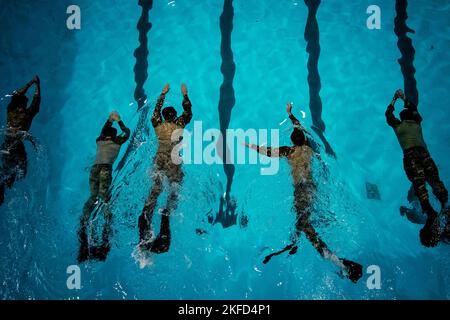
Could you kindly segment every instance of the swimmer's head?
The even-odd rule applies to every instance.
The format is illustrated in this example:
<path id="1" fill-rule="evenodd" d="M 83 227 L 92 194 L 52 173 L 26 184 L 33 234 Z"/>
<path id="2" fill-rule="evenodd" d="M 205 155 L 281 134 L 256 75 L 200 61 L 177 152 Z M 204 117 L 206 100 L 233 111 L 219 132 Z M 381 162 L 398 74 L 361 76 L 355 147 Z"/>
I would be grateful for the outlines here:
<path id="1" fill-rule="evenodd" d="M 400 113 L 400 118 L 402 121 L 407 120 L 414 120 L 414 114 L 412 110 L 410 109 L 406 109 L 405 107 Z"/>
<path id="2" fill-rule="evenodd" d="M 171 106 L 167 107 L 162 110 L 162 114 L 166 122 L 174 122 L 177 116 L 177 113 L 175 109 Z"/>
<path id="3" fill-rule="evenodd" d="M 18 109 L 24 109 L 26 108 L 28 103 L 28 99 L 25 95 L 21 94 L 14 94 L 11 99 L 11 101 L 10 105 Z"/>
<path id="4" fill-rule="evenodd" d="M 116 138 L 117 134 L 117 129 L 113 128 L 114 127 L 110 127 L 106 129 L 105 129 L 104 133 L 105 137 L 113 139 Z"/>
<path id="5" fill-rule="evenodd" d="M 301 129 L 297 128 L 295 128 L 292 133 L 290 137 L 292 142 L 295 146 L 301 146 L 305 144 L 306 142 L 305 134 L 304 133 Z"/>

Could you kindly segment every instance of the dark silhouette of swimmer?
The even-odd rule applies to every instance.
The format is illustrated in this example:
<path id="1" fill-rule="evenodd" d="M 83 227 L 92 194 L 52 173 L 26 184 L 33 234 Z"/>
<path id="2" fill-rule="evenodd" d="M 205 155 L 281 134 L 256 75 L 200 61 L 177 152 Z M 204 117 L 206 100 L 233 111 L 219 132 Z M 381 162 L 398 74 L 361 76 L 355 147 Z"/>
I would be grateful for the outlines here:
<path id="1" fill-rule="evenodd" d="M 420 203 L 416 195 L 413 187 L 411 187 L 408 192 L 407 200 L 411 205 L 411 207 L 401 206 L 400 208 L 400 212 L 401 216 L 405 216 L 409 221 L 415 224 L 420 224 L 424 225 L 426 223 L 427 217 L 422 211 L 420 207 Z"/>
<path id="2" fill-rule="evenodd" d="M 40 89 L 40 79 L 36 75 L 32 80 L 27 83 L 24 87 L 14 92 L 12 96 L 11 101 L 7 107 L 7 128 L 5 132 L 5 136 L 4 141 L 1 147 L 1 168 L 0 191 L 0 206 L 4 201 L 5 188 L 11 188 L 16 181 L 24 178 L 27 173 L 27 154 L 23 140 L 29 139 L 28 132 L 30 130 L 33 119 L 38 114 L 41 100 Z M 31 104 L 27 108 L 28 100 L 26 93 L 32 85 L 35 85 L 35 92 Z"/>
<path id="3" fill-rule="evenodd" d="M 155 253 L 163 253 L 168 251 L 171 243 L 170 223 L 169 219 L 170 215 L 177 206 L 178 195 L 184 175 L 181 165 L 174 162 L 172 158 L 172 152 L 180 140 L 172 139 L 172 134 L 180 133 L 191 120 L 192 116 L 191 103 L 189 99 L 186 85 L 181 85 L 181 91 L 183 95 L 183 100 L 182 104 L 184 112 L 178 117 L 175 109 L 170 106 L 163 109 L 161 118 L 161 110 L 163 106 L 166 95 L 170 89 L 169 84 L 166 84 L 158 100 L 151 120 L 158 140 L 159 146 L 154 160 L 153 185 L 138 221 L 139 228 L 140 246 L 141 249 L 149 250 Z M 163 184 L 165 178 L 169 181 L 170 188 L 166 206 L 162 211 L 162 215 L 160 229 L 160 233 L 152 240 L 152 223 L 154 211 L 159 197 L 163 190 Z"/>
<path id="4" fill-rule="evenodd" d="M 109 195 L 112 179 L 112 167 L 118 156 L 121 147 L 128 139 L 130 135 L 130 131 L 125 125 L 117 112 L 112 112 L 103 127 L 100 136 L 96 139 L 97 149 L 95 162 L 91 169 L 89 178 L 90 190 L 90 196 L 83 208 L 83 213 L 80 220 L 80 228 L 78 232 L 80 247 L 78 259 L 79 262 L 94 258 L 101 260 L 105 260 L 110 248 L 109 238 L 112 230 L 111 226 L 112 222 L 112 214 L 109 208 Z M 87 225 L 96 210 L 100 210 L 100 206 L 102 206 L 105 222 L 102 234 L 102 242 L 100 246 L 89 247 L 87 232 Z M 123 133 L 117 137 L 117 131 L 113 126 L 113 121 L 117 121 Z"/>
<path id="5" fill-rule="evenodd" d="M 418 198 L 423 212 L 427 215 L 427 220 L 424 227 L 420 230 L 420 239 L 422 244 L 427 247 L 432 247 L 438 244 L 440 237 L 440 225 L 437 213 L 431 205 L 429 201 L 429 196 L 426 187 L 426 182 L 432 187 L 433 193 L 440 202 L 442 211 L 448 216 L 448 211 L 446 206 L 448 201 L 448 192 L 440 178 L 438 168 L 428 152 L 423 136 L 421 124 L 423 119 L 419 113 L 416 105 L 406 98 L 402 90 L 396 91 L 392 101 L 388 107 L 385 114 L 388 123 L 394 130 L 404 154 L 403 162 L 405 171 L 414 188 L 415 194 Z M 400 120 L 394 116 L 394 105 L 398 98 L 404 99 L 404 108 L 400 113 Z"/>
<path id="6" fill-rule="evenodd" d="M 316 186 L 313 180 L 312 173 L 312 163 L 314 152 L 312 148 L 309 144 L 303 128 L 298 120 L 292 113 L 292 106 L 289 102 L 287 106 L 287 111 L 294 126 L 294 129 L 291 135 L 291 140 L 294 146 L 283 146 L 278 148 L 262 147 L 252 144 L 245 144 L 250 148 L 270 157 L 285 157 L 289 162 L 293 179 L 294 191 L 294 207 L 297 215 L 296 220 L 296 230 L 293 236 L 292 243 L 279 252 L 276 252 L 266 257 L 264 263 L 269 262 L 272 257 L 287 251 L 291 254 L 295 254 L 298 248 L 297 243 L 302 232 L 303 232 L 322 257 L 330 260 L 341 269 L 345 276 L 355 283 L 362 277 L 362 266 L 358 263 L 337 257 L 320 238 L 310 221 L 310 216 L 316 192 Z"/>
<path id="7" fill-rule="evenodd" d="M 227 228 L 237 224 L 237 219 L 238 215 L 236 211 L 237 207 L 237 203 L 234 197 L 230 197 L 227 201 L 226 196 L 220 198 L 219 206 L 219 210 L 214 218 L 212 214 L 208 214 L 208 222 L 214 225 L 220 223 L 223 228 Z"/>

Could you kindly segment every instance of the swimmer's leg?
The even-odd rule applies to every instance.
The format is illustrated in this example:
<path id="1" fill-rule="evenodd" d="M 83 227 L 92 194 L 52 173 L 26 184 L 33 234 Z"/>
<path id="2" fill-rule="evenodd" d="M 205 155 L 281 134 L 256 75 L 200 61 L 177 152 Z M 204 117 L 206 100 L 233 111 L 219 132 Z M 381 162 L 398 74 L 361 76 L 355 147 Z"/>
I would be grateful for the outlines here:
<path id="1" fill-rule="evenodd" d="M 432 170 L 430 161 L 426 158 L 430 156 L 426 151 L 422 152 L 414 150 L 414 152 L 406 153 L 403 160 L 404 168 L 408 178 L 413 184 L 415 193 L 419 200 L 423 211 L 428 217 L 424 227 L 420 231 L 420 239 L 422 244 L 427 247 L 435 247 L 439 241 L 440 236 L 439 231 L 439 225 L 437 217 L 437 213 L 431 205 L 429 201 L 429 196 L 426 187 L 426 171 L 428 171 L 430 175 Z M 429 167 L 425 170 L 425 164 Z"/>
<path id="2" fill-rule="evenodd" d="M 100 246 L 96 248 L 95 257 L 103 262 L 106 258 L 109 252 L 111 247 L 110 242 L 110 236 L 112 232 L 112 218 L 113 218 L 108 201 L 109 199 L 109 191 L 111 186 L 112 180 L 112 167 L 103 167 L 100 173 L 99 193 L 99 197 L 103 199 L 104 202 L 102 207 L 104 216 L 105 223 L 103 229 L 101 242 Z"/>
<path id="3" fill-rule="evenodd" d="M 310 217 L 310 206 L 314 199 L 315 189 L 314 185 L 310 182 L 305 184 L 300 184 L 295 187 L 294 194 L 294 205 L 297 213 L 296 230 L 296 238 L 297 240 L 303 231 L 310 242 L 322 257 L 332 262 L 337 266 L 345 271 L 346 275 L 352 282 L 356 283 L 362 276 L 362 266 L 355 262 L 340 258 L 334 254 L 320 237 L 310 222 L 309 215 Z"/>
<path id="4" fill-rule="evenodd" d="M 78 232 L 78 237 L 80 245 L 78 257 L 78 262 L 83 262 L 89 258 L 89 252 L 87 232 L 87 225 L 89 221 L 92 212 L 95 207 L 96 202 L 99 191 L 99 178 L 100 168 L 97 166 L 93 166 L 91 170 L 89 179 L 90 189 L 91 194 L 89 198 L 84 205 L 82 215 L 80 219 L 80 226 Z"/>
<path id="5" fill-rule="evenodd" d="M 88 259 L 89 255 L 89 249 L 87 231 L 87 226 L 92 212 L 95 206 L 97 200 L 97 196 L 91 196 L 84 205 L 83 209 L 83 213 L 80 219 L 80 224 L 78 232 L 78 238 L 80 246 L 79 248 L 78 261 L 80 263 Z"/>
<path id="6" fill-rule="evenodd" d="M 306 236 L 322 257 L 333 262 L 337 266 L 342 269 L 346 271 L 346 275 L 352 282 L 356 283 L 362 276 L 362 266 L 358 263 L 341 258 L 337 257 L 328 247 L 325 243 L 319 236 L 309 221 L 302 221 L 302 229 Z"/>
<path id="7" fill-rule="evenodd" d="M 182 176 L 177 175 L 175 179 L 171 179 L 170 192 L 168 196 L 166 207 L 163 211 L 161 219 L 160 233 L 155 239 L 152 245 L 151 251 L 157 253 L 164 253 L 168 251 L 170 247 L 171 241 L 170 220 L 170 216 L 177 207 L 178 198 L 180 190 L 180 186 L 182 181 Z"/>
<path id="8" fill-rule="evenodd" d="M 439 171 L 435 163 L 431 157 L 427 151 L 424 157 L 424 168 L 427 182 L 429 183 L 432 188 L 434 196 L 440 201 L 442 210 L 445 207 L 448 201 L 448 191 L 446 188 L 439 175 Z"/>
<path id="9" fill-rule="evenodd" d="M 105 261 L 109 252 L 111 248 L 110 238 L 112 233 L 112 221 L 113 216 L 108 204 L 104 204 L 103 209 L 105 222 L 102 233 L 102 238 L 100 246 L 96 247 L 94 250 L 94 257 L 101 261 Z"/>
<path id="10" fill-rule="evenodd" d="M 153 185 L 148 198 L 147 199 L 141 214 L 138 221 L 140 242 L 148 242 L 151 237 L 151 226 L 154 210 L 156 206 L 158 198 L 162 192 L 162 187 L 163 183 L 162 178 L 160 174 L 156 174 L 153 179 Z"/>

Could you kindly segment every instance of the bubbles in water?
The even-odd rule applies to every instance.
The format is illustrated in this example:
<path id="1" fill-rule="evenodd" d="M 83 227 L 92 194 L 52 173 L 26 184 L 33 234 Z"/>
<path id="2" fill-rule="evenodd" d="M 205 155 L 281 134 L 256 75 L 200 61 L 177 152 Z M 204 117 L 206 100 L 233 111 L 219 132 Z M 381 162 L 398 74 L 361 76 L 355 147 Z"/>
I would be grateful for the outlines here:
<path id="1" fill-rule="evenodd" d="M 139 246 L 136 246 L 132 253 L 132 257 L 138 264 L 140 269 L 144 269 L 144 268 L 153 266 L 154 264 L 154 260 L 152 254 L 149 253 L 143 250 L 141 250 Z"/>

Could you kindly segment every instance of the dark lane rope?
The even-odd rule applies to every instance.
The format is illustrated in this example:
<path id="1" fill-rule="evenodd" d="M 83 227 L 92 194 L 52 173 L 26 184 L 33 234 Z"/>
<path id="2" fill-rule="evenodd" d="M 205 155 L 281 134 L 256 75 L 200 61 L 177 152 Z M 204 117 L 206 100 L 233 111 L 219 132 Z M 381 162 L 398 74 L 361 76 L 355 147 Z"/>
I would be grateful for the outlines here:
<path id="1" fill-rule="evenodd" d="M 224 163 L 224 171 L 227 177 L 226 194 L 227 203 L 229 199 L 235 170 L 234 165 L 228 162 L 228 149 L 226 137 L 226 130 L 228 129 L 231 117 L 232 110 L 235 104 L 235 94 L 233 86 L 233 82 L 235 74 L 236 65 L 235 65 L 233 53 L 231 45 L 231 36 L 233 29 L 233 21 L 234 15 L 233 0 L 224 0 L 223 12 L 220 17 L 221 45 L 221 58 L 222 56 L 221 72 L 223 75 L 223 81 L 220 90 L 220 95 L 218 108 L 219 112 L 220 129 L 223 137 L 223 145 L 218 148 Z"/>
<path id="2" fill-rule="evenodd" d="M 418 106 L 419 102 L 419 96 L 415 74 L 416 70 L 414 66 L 415 50 L 412 43 L 412 39 L 407 36 L 407 33 L 415 33 L 415 31 L 409 28 L 406 23 L 408 17 L 407 12 L 408 0 L 396 0 L 395 8 L 396 10 L 396 16 L 394 20 L 394 31 L 398 38 L 397 46 L 402 56 L 398 60 L 404 80 L 404 89 L 405 95 L 410 101 Z M 408 195 L 413 195 L 408 197 L 408 202 L 419 201 L 415 195 L 415 194 L 413 185 L 411 185 Z"/>
<path id="3" fill-rule="evenodd" d="M 308 16 L 304 33 L 304 37 L 307 43 L 306 51 L 309 55 L 308 62 L 307 61 L 309 92 L 310 100 L 309 105 L 312 117 L 313 124 L 312 128 L 321 139 L 325 147 L 325 150 L 330 156 L 337 157 L 331 146 L 325 137 L 324 134 L 326 127 L 322 117 L 322 103 L 320 95 L 321 85 L 321 80 L 318 68 L 318 63 L 320 55 L 319 28 L 316 15 L 321 2 L 320 0 L 303 0 L 308 8 Z"/>
<path id="4" fill-rule="evenodd" d="M 402 56 L 398 60 L 404 80 L 404 91 L 407 98 L 414 104 L 418 105 L 419 101 L 419 97 L 415 75 L 416 70 L 414 64 L 415 50 L 412 43 L 412 39 L 407 36 L 407 33 L 415 33 L 415 31 L 409 28 L 406 23 L 407 17 L 408 19 L 407 12 L 408 0 L 396 0 L 396 16 L 394 22 L 394 31 L 398 38 L 397 45 Z"/>
<path id="5" fill-rule="evenodd" d="M 153 0 L 139 0 L 138 5 L 142 7 L 142 12 L 139 20 L 137 26 L 139 33 L 139 45 L 134 52 L 134 57 L 137 59 L 133 70 L 134 70 L 136 86 L 134 94 L 134 98 L 138 106 L 139 117 L 136 129 L 133 132 L 128 146 L 123 156 L 119 162 L 116 169 L 119 172 L 124 167 L 132 153 L 136 151 L 140 144 L 144 136 L 149 134 L 148 122 L 149 106 L 146 102 L 147 96 L 143 87 L 148 77 L 148 57 L 149 53 L 148 46 L 148 33 L 153 26 L 149 20 L 149 13 L 153 6 Z"/>

